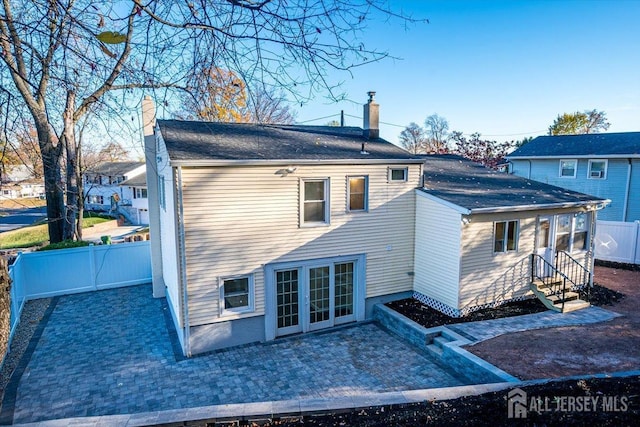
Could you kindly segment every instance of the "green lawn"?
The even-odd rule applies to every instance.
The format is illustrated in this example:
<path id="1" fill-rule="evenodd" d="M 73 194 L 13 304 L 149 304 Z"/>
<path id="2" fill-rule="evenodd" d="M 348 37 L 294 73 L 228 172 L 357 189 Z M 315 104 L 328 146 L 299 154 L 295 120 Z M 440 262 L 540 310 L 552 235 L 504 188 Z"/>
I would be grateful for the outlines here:
<path id="1" fill-rule="evenodd" d="M 0 249 L 21 248 L 36 246 L 41 246 L 47 243 L 49 239 L 47 225 L 45 224 L 39 224 L 1 233 L 0 234 Z M 112 220 L 113 218 L 106 217 L 93 216 L 83 218 L 83 229 L 89 228 L 96 224 Z"/>

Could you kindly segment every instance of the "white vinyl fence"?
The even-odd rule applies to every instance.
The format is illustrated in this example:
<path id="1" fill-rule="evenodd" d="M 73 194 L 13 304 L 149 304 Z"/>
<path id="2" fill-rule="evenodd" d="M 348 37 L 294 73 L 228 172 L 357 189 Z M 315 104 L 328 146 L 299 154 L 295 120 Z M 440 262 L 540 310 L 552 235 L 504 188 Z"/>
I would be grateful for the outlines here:
<path id="1" fill-rule="evenodd" d="M 640 221 L 631 222 L 605 221 L 598 220 L 596 225 L 595 248 L 595 259 L 625 263 L 640 264 Z"/>
<path id="2" fill-rule="evenodd" d="M 15 331 L 25 302 L 33 299 L 147 283 L 151 283 L 151 258 L 149 241 L 134 242 L 110 245 L 89 246 L 78 248 L 27 253 L 21 253 L 9 269 L 10 276 L 12 280 L 11 293 L 11 327 L 10 340 Z"/>

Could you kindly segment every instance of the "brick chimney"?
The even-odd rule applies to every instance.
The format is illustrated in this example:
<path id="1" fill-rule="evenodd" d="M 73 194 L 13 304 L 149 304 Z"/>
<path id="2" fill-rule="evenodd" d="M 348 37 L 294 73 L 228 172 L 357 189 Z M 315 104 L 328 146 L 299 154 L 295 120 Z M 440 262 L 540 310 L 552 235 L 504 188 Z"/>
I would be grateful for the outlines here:
<path id="1" fill-rule="evenodd" d="M 369 98 L 367 103 L 363 106 L 364 111 L 363 116 L 364 120 L 363 127 L 363 137 L 370 139 L 374 139 L 379 138 L 379 104 L 376 103 L 374 98 L 376 91 L 369 91 L 368 94 Z"/>

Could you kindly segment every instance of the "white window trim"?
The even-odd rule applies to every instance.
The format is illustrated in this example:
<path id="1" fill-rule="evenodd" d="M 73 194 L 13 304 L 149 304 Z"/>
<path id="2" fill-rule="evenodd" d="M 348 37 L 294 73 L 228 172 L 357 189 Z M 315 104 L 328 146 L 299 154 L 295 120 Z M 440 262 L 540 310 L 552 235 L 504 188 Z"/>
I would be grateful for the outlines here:
<path id="1" fill-rule="evenodd" d="M 354 175 L 352 176 L 347 176 L 346 183 L 347 188 L 346 189 L 347 194 L 346 199 L 346 209 L 348 213 L 357 213 L 368 212 L 368 205 L 369 199 L 368 195 L 369 191 L 369 179 L 368 175 Z M 360 178 L 364 179 L 364 209 L 351 209 L 350 204 L 351 200 L 350 199 L 351 194 L 350 189 L 350 179 L 358 179 Z"/>
<path id="2" fill-rule="evenodd" d="M 254 274 L 250 272 L 250 274 L 237 275 L 233 276 L 226 276 L 218 278 L 220 317 L 221 317 L 246 313 L 253 313 L 255 310 L 255 296 Z M 224 292 L 224 282 L 227 280 L 241 279 L 244 278 L 248 278 L 248 305 L 244 307 L 240 307 L 231 309 L 225 309 Z"/>
<path id="3" fill-rule="evenodd" d="M 388 170 L 388 178 L 387 176 L 388 183 L 404 183 L 408 181 L 408 176 L 409 172 L 408 167 L 389 167 Z M 392 179 L 392 171 L 394 171 L 395 170 L 404 170 L 404 179 L 402 180 L 396 180 Z"/>
<path id="4" fill-rule="evenodd" d="M 608 160 L 606 159 L 589 159 L 587 171 L 587 179 L 605 180 L 607 179 L 608 171 Z M 604 176 L 600 177 L 592 177 L 591 175 L 591 171 L 592 163 L 594 162 L 603 162 L 605 163 L 604 168 Z"/>
<path id="5" fill-rule="evenodd" d="M 573 212 L 575 213 L 563 214 L 558 215 L 558 220 L 560 215 L 566 215 L 570 216 L 570 228 L 568 232 L 561 234 L 567 234 L 569 238 L 568 243 L 568 247 L 566 252 L 571 254 L 576 253 L 581 253 L 588 252 L 590 247 L 591 229 L 592 224 L 593 216 L 591 212 Z M 586 218 L 585 222 L 586 228 L 585 232 L 586 232 L 585 242 L 586 248 L 582 248 L 578 249 L 575 248 L 576 220 L 577 216 L 581 214 L 585 214 Z M 558 233 L 557 232 L 555 238 L 557 242 Z M 555 249 L 556 243 L 554 240 L 554 251 Z"/>
<path id="6" fill-rule="evenodd" d="M 330 192 L 330 177 L 320 177 L 318 178 L 300 178 L 299 183 L 299 192 L 300 196 L 299 201 L 299 225 L 301 228 L 312 227 L 326 226 L 330 225 L 330 199 L 331 201 Z M 304 218 L 305 190 L 305 182 L 318 182 L 320 181 L 324 182 L 325 208 L 325 221 L 305 221 Z"/>
<path id="7" fill-rule="evenodd" d="M 578 165 L 578 159 L 560 159 L 558 165 L 558 173 L 560 178 L 571 179 L 575 179 L 577 175 Z M 562 173 L 562 163 L 565 162 L 575 162 L 574 173 L 572 176 L 563 176 Z"/>
<path id="8" fill-rule="evenodd" d="M 492 243 L 494 255 L 510 253 L 517 253 L 519 249 L 519 244 L 520 224 L 518 219 L 513 219 L 509 220 L 494 221 L 493 226 L 493 239 Z M 505 235 L 503 236 L 504 240 L 504 251 L 495 251 L 496 233 L 496 223 L 505 223 L 505 227 L 504 231 Z M 508 225 L 512 222 L 516 222 L 515 245 L 515 249 L 511 250 L 507 249 L 508 235 Z"/>

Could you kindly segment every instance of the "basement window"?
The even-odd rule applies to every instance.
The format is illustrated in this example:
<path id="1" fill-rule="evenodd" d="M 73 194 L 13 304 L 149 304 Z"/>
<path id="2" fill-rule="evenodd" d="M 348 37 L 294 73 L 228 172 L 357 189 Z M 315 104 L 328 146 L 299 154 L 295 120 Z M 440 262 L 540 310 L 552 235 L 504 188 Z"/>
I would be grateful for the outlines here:
<path id="1" fill-rule="evenodd" d="M 235 313 L 251 312 L 253 309 L 253 275 L 247 275 L 220 279 L 220 299 L 221 315 L 225 315 Z"/>
<path id="2" fill-rule="evenodd" d="M 502 221 L 494 223 L 494 253 L 502 253 L 506 252 L 517 251 L 518 237 L 519 227 L 518 221 Z"/>

